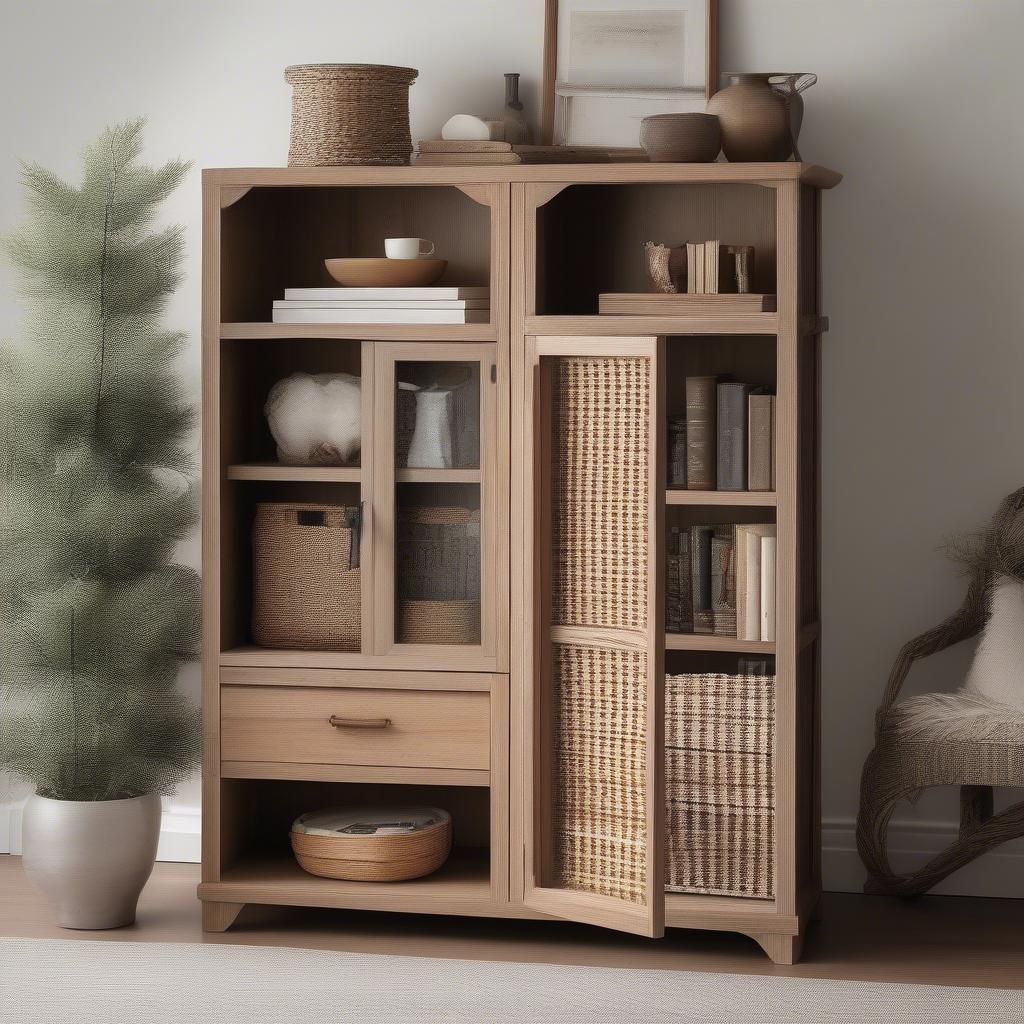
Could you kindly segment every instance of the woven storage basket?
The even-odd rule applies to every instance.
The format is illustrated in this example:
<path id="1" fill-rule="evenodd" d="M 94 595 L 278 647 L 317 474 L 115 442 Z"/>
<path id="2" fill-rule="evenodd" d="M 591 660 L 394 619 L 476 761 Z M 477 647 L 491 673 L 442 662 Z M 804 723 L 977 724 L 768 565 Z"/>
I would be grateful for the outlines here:
<path id="1" fill-rule="evenodd" d="M 312 874 L 330 878 L 381 882 L 406 880 L 427 875 L 442 866 L 450 854 L 452 839 L 452 821 L 447 811 L 431 807 L 385 807 L 381 808 L 341 808 L 304 814 L 293 823 L 290 835 L 293 852 L 300 866 Z"/>
<path id="2" fill-rule="evenodd" d="M 253 530 L 253 637 L 258 646 L 359 651 L 361 644 L 361 596 L 359 558 L 360 511 L 358 507 L 303 503 L 258 503 Z"/>
<path id="3" fill-rule="evenodd" d="M 480 644 L 480 514 L 478 510 L 445 506 L 408 506 L 399 508 L 396 555 L 398 587 L 398 639 L 399 643 Z"/>
<path id="4" fill-rule="evenodd" d="M 775 681 L 773 676 L 735 676 L 716 674 L 667 675 L 666 680 L 666 890 L 768 899 L 774 897 L 774 818 L 773 753 L 775 714 Z"/>
<path id="5" fill-rule="evenodd" d="M 412 149 L 409 121 L 408 89 L 419 73 L 416 69 L 382 65 L 311 64 L 289 66 L 285 71 L 285 79 L 293 88 L 289 165 L 308 166 L 365 165 L 400 165 L 409 163 Z"/>

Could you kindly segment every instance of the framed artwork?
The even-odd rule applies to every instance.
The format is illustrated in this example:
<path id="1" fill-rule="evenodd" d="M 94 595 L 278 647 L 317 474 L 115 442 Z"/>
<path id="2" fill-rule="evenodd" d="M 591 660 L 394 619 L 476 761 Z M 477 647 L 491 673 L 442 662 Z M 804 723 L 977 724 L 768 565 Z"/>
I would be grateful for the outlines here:
<path id="1" fill-rule="evenodd" d="M 663 112 L 703 111 L 707 100 L 717 89 L 717 0 L 546 0 L 542 132 L 545 144 L 629 148 L 638 147 L 641 118 Z"/>

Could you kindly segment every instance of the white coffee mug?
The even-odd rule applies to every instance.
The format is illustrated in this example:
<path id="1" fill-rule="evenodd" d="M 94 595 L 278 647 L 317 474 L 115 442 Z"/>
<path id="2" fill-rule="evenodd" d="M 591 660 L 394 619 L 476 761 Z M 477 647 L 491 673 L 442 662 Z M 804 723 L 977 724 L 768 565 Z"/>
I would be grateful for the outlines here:
<path id="1" fill-rule="evenodd" d="M 434 243 L 429 240 L 420 238 L 387 238 L 384 243 L 386 256 L 391 259 L 414 259 L 431 257 L 436 251 Z"/>

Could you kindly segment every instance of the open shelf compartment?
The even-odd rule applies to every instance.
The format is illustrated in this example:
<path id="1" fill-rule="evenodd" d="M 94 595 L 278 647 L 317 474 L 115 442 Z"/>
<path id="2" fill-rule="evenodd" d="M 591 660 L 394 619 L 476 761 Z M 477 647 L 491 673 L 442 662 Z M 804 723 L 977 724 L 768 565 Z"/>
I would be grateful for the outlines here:
<path id="1" fill-rule="evenodd" d="M 284 328 L 280 336 L 289 336 L 297 325 L 271 325 L 273 304 L 290 287 L 338 287 L 325 268 L 324 259 L 346 257 L 383 257 L 386 237 L 422 237 L 435 242 L 437 255 L 449 262 L 437 286 L 490 286 L 494 293 L 492 278 L 493 221 L 498 200 L 497 186 L 487 186 L 486 194 L 474 191 L 474 186 L 351 186 L 308 188 L 257 186 L 247 190 L 220 212 L 220 258 L 221 262 L 220 321 L 246 332 L 246 325 Z M 323 325 L 325 335 L 353 330 L 351 325 Z M 493 329 L 493 311 L 491 324 L 473 324 L 474 334 Z M 464 325 L 451 325 L 446 329 L 457 337 Z M 319 327 L 308 327 L 310 334 L 320 334 Z"/>
<path id="2" fill-rule="evenodd" d="M 673 246 L 683 243 L 718 239 L 725 243 L 753 245 L 755 252 L 752 293 L 774 294 L 776 290 L 775 190 L 753 184 L 726 183 L 674 184 L 634 182 L 630 183 L 576 184 L 565 187 L 536 208 L 535 299 L 531 312 L 539 316 L 592 316 L 598 313 L 598 296 L 603 293 L 647 293 L 655 291 L 648 274 L 644 243 L 651 240 Z M 773 323 L 774 312 L 750 315 Z M 629 317 L 633 324 L 644 317 Z"/>

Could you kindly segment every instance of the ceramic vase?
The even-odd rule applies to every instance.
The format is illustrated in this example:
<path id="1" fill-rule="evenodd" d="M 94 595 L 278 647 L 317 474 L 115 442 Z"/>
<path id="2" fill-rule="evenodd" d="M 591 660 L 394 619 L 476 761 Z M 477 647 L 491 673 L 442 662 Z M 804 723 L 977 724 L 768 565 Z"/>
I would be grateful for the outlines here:
<path id="1" fill-rule="evenodd" d="M 23 866 L 31 882 L 41 891 L 53 908 L 59 925 L 69 929 L 113 929 L 134 923 L 138 898 L 153 869 L 157 850 L 161 817 L 161 800 L 156 793 L 128 799 L 95 801 L 54 800 L 36 794 L 28 800 L 23 813 Z"/>
<path id="2" fill-rule="evenodd" d="M 519 73 L 507 73 L 504 75 L 506 90 L 505 103 L 502 120 L 504 141 L 515 145 L 531 143 L 531 134 L 530 129 L 525 117 L 523 105 L 519 97 Z"/>
<path id="3" fill-rule="evenodd" d="M 786 98 L 772 86 L 771 80 L 781 77 L 773 73 L 727 74 L 731 84 L 708 100 L 707 112 L 718 116 L 720 124 L 723 152 L 728 160 L 741 162 L 784 161 L 794 151 L 789 107 Z"/>
<path id="4" fill-rule="evenodd" d="M 408 467 L 427 468 L 452 468 L 453 457 L 450 391 L 439 389 L 424 389 L 416 392 L 416 418 L 414 431 L 410 443 L 407 461 Z"/>

